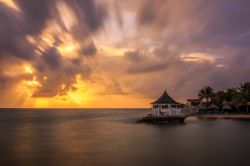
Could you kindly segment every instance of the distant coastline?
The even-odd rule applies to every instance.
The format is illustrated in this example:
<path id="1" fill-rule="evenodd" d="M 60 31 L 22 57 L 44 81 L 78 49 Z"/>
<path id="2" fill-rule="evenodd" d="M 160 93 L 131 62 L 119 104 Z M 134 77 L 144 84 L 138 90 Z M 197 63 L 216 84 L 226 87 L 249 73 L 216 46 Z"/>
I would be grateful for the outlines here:
<path id="1" fill-rule="evenodd" d="M 12 108 L 8 107 L 6 108 L 2 107 L 1 109 L 0 107 L 0 110 L 58 110 L 62 109 L 67 110 L 150 110 L 150 108 Z"/>
<path id="2" fill-rule="evenodd" d="M 204 117 L 207 117 L 207 115 L 215 115 L 213 116 L 208 116 L 211 117 L 217 117 L 221 118 L 223 114 L 224 116 L 225 114 L 225 118 L 229 118 L 236 117 L 231 115 L 246 115 L 247 119 L 250 112 L 250 82 L 246 82 L 241 84 L 240 85 L 240 86 L 232 88 L 227 88 L 227 89 L 215 92 L 211 87 L 207 86 L 201 89 L 198 93 L 198 94 L 197 98 L 191 99 L 187 99 L 187 103 L 185 107 L 186 110 L 193 113 L 197 113 L 199 115 L 203 115 L 204 113 Z"/>

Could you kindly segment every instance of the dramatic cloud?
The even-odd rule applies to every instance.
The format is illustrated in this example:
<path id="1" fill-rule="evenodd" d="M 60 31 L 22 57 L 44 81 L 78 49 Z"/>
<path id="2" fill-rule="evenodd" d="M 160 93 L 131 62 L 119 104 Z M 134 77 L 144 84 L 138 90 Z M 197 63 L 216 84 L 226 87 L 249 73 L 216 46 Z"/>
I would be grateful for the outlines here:
<path id="1" fill-rule="evenodd" d="M 74 89 L 73 85 L 76 81 L 76 74 L 81 75 L 85 78 L 89 77 L 90 68 L 84 61 L 84 56 L 91 56 L 96 54 L 96 47 L 93 41 L 90 37 L 92 33 L 94 33 L 101 27 L 106 16 L 105 10 L 102 6 L 98 5 L 93 1 L 88 0 L 82 1 L 62 1 L 56 0 L 52 1 L 48 0 L 42 1 L 19 0 L 11 2 L 18 8 L 12 9 L 7 2 L 0 2 L 0 20 L 5 23 L 0 25 L 0 58 L 1 60 L 0 87 L 10 89 L 22 80 L 33 81 L 34 87 L 32 97 L 51 97 L 64 94 L 68 91 Z M 29 74 L 34 76 L 27 77 L 25 74 L 14 75 L 6 74 L 5 70 L 10 70 L 11 66 L 20 64 L 24 67 L 24 64 L 29 64 L 35 71 Z M 7 91 L 5 94 L 1 93 L 2 94 L 8 97 Z M 63 11 L 68 15 L 63 15 Z M 22 67 L 18 70 L 23 70 Z"/>
<path id="2" fill-rule="evenodd" d="M 159 0 L 155 1 L 149 0 L 128 0 L 124 1 L 106 0 L 44 0 L 40 1 L 28 0 L 16 0 L 10 1 L 0 0 L 0 65 L 0 106 L 43 106 L 44 100 L 49 99 L 55 103 L 47 106 L 60 106 L 66 102 L 69 106 L 84 106 L 95 107 L 94 103 L 104 103 L 105 98 L 116 101 L 117 106 L 145 106 L 166 88 L 176 98 L 181 101 L 188 97 L 194 97 L 199 89 L 206 85 L 214 86 L 215 90 L 235 86 L 242 82 L 250 80 L 249 74 L 250 70 L 250 21 L 249 0 Z M 141 104 L 132 103 L 131 100 L 137 101 L 138 97 Z M 28 104 L 32 101 L 39 104 Z M 117 102 L 118 98 L 123 102 Z"/>

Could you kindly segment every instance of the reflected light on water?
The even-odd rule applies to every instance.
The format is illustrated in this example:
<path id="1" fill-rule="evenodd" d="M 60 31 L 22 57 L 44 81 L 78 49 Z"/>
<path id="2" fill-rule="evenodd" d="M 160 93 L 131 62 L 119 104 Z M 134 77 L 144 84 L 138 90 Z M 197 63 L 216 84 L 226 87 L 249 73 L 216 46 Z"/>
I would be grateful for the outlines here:
<path id="1" fill-rule="evenodd" d="M 48 109 L 31 109 L 25 110 L 0 110 L 0 165 L 96 165 L 165 165 L 166 163 L 170 165 L 214 165 L 212 164 L 224 165 L 246 163 L 250 163 L 247 157 L 249 148 L 248 142 L 250 138 L 249 132 L 250 127 L 247 122 L 224 120 L 202 121 L 196 118 L 188 118 L 185 125 L 169 126 L 158 126 L 135 123 L 136 119 L 148 113 L 148 110 L 110 109 L 61 109 L 54 110 Z"/>

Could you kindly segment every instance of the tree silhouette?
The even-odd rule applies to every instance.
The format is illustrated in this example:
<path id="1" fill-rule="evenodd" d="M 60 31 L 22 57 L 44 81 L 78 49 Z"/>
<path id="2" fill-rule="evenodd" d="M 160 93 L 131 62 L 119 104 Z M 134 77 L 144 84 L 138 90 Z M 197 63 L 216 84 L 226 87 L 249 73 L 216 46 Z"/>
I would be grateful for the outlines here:
<path id="1" fill-rule="evenodd" d="M 213 89 L 209 86 L 207 86 L 203 88 L 199 91 L 198 96 L 199 96 L 199 100 L 203 102 L 208 107 L 211 102 L 214 95 Z"/>
<path id="2" fill-rule="evenodd" d="M 250 100 L 250 82 L 246 82 L 242 84 L 241 84 L 239 88 L 238 89 L 240 93 L 240 97 L 241 99 L 242 105 L 246 105 L 247 107 L 247 113 L 248 111 L 248 107 Z"/>

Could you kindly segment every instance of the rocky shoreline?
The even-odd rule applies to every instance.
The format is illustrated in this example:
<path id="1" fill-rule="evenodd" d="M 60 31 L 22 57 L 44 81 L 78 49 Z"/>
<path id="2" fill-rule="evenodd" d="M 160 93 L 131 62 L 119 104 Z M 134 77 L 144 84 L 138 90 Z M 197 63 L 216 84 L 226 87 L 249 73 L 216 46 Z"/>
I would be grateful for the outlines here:
<path id="1" fill-rule="evenodd" d="M 249 120 L 250 122 L 250 115 L 246 114 L 237 114 L 233 115 L 227 114 L 223 114 L 221 115 L 198 115 L 196 116 L 200 119 L 225 119 L 240 120 Z"/>
<path id="2" fill-rule="evenodd" d="M 159 117 L 153 116 L 147 115 L 149 116 L 146 116 L 142 118 L 137 120 L 137 123 L 143 123 L 152 124 L 163 125 L 167 125 L 165 124 L 169 125 L 184 124 L 184 121 L 187 116 L 173 116 Z"/>

